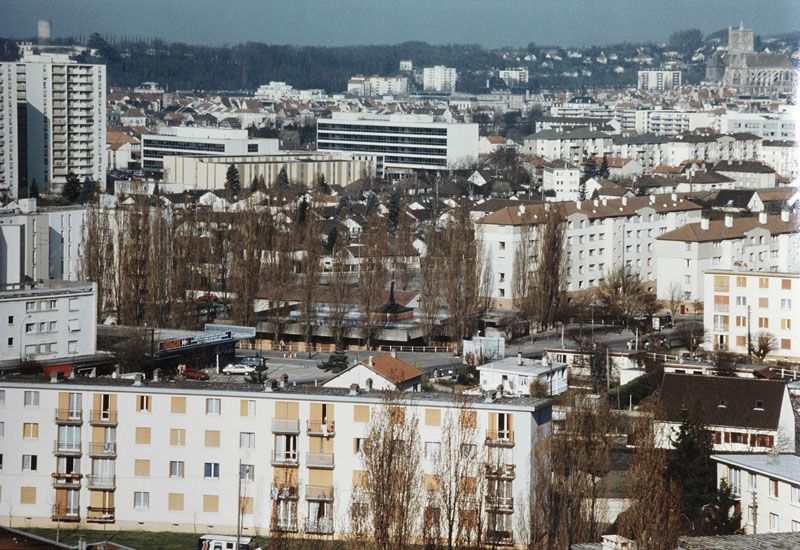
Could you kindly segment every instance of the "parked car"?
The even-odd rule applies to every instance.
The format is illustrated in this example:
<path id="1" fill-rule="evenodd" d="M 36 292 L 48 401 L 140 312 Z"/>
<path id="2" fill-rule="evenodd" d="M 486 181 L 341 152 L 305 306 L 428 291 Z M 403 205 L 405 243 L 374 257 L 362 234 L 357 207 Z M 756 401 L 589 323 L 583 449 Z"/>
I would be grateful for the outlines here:
<path id="1" fill-rule="evenodd" d="M 235 364 L 229 364 L 222 369 L 223 374 L 228 375 L 245 375 L 253 373 L 257 370 L 252 365 L 247 365 L 240 363 Z"/>
<path id="2" fill-rule="evenodd" d="M 244 357 L 239 360 L 239 364 L 251 366 L 258 368 L 262 366 L 263 361 L 267 360 L 256 356 L 247 356 L 249 357 Z"/>
<path id="3" fill-rule="evenodd" d="M 205 372 L 186 369 L 182 373 L 183 377 L 187 379 L 205 381 L 210 379 L 209 375 Z"/>

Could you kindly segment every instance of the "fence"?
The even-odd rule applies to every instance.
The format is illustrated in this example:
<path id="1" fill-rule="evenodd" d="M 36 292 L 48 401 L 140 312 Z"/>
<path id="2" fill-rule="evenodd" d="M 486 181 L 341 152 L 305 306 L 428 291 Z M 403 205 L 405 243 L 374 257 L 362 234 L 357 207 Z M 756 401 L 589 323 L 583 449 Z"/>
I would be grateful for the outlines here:
<path id="1" fill-rule="evenodd" d="M 237 342 L 236 347 L 243 350 L 264 351 L 277 351 L 301 353 L 308 351 L 308 348 L 304 342 L 283 342 L 275 343 L 274 341 L 266 339 L 257 339 L 255 340 L 241 340 Z M 410 346 L 382 345 L 378 346 L 377 351 L 395 352 L 424 353 L 451 353 L 455 351 L 455 344 L 451 343 L 443 343 L 443 344 L 431 346 Z M 334 343 L 316 343 L 311 346 L 312 351 L 319 352 L 333 352 L 336 348 Z M 362 345 L 348 345 L 344 351 L 367 351 L 367 347 Z"/>

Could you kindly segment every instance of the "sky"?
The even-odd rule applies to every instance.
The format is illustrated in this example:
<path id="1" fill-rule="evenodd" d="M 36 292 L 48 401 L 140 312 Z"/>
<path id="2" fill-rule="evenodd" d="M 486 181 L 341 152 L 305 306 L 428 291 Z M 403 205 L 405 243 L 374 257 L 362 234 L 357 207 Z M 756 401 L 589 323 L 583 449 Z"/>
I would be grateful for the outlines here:
<path id="1" fill-rule="evenodd" d="M 94 32 L 122 37 L 158 38 L 169 41 L 216 45 L 253 41 L 274 44 L 327 45 L 395 44 L 412 39 L 434 43 L 476 43 L 487 47 L 524 46 L 531 42 L 541 45 L 582 46 L 644 41 L 665 42 L 672 31 L 699 27 L 705 34 L 743 22 L 758 34 L 782 33 L 800 29 L 800 0 L 134 0 L 0 0 L 0 36 L 21 38 L 35 36 L 37 19 L 50 19 L 54 36 L 87 35 Z"/>

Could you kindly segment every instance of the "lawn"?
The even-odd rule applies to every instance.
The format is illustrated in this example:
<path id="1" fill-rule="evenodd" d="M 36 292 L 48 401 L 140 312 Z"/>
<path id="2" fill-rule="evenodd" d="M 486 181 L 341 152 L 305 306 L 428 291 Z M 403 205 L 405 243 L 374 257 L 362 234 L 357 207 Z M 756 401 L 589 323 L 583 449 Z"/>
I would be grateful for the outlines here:
<path id="1" fill-rule="evenodd" d="M 86 535 L 87 542 L 112 541 L 139 550 L 145 550 L 156 547 L 156 542 L 159 550 L 193 550 L 197 548 L 197 540 L 201 534 L 175 532 L 118 531 L 111 528 L 106 530 L 77 530 L 68 527 L 60 529 L 59 542 L 77 546 L 79 535 Z M 34 534 L 56 540 L 56 529 L 51 529 L 32 528 L 25 530 Z M 264 544 L 263 539 L 254 542 Z M 258 547 L 257 543 L 252 548 Z"/>

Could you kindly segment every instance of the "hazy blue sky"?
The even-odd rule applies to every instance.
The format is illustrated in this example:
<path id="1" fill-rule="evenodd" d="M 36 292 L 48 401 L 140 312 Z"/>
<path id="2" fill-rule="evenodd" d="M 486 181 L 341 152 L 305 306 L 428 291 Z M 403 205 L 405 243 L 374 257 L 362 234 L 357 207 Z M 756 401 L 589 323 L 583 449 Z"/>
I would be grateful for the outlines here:
<path id="1" fill-rule="evenodd" d="M 800 29 L 800 0 L 0 0 L 0 36 L 26 37 L 35 35 L 37 18 L 52 20 L 54 37 L 98 32 L 121 36 L 157 37 L 170 41 L 217 44 L 250 41 L 277 43 L 333 45 L 354 44 L 391 44 L 411 40 L 421 40 L 433 43 L 478 43 L 488 46 L 539 44 L 576 45 L 605 44 L 623 41 L 665 41 L 673 30 L 696 27 L 708 33 L 742 21 L 761 35 Z"/>

